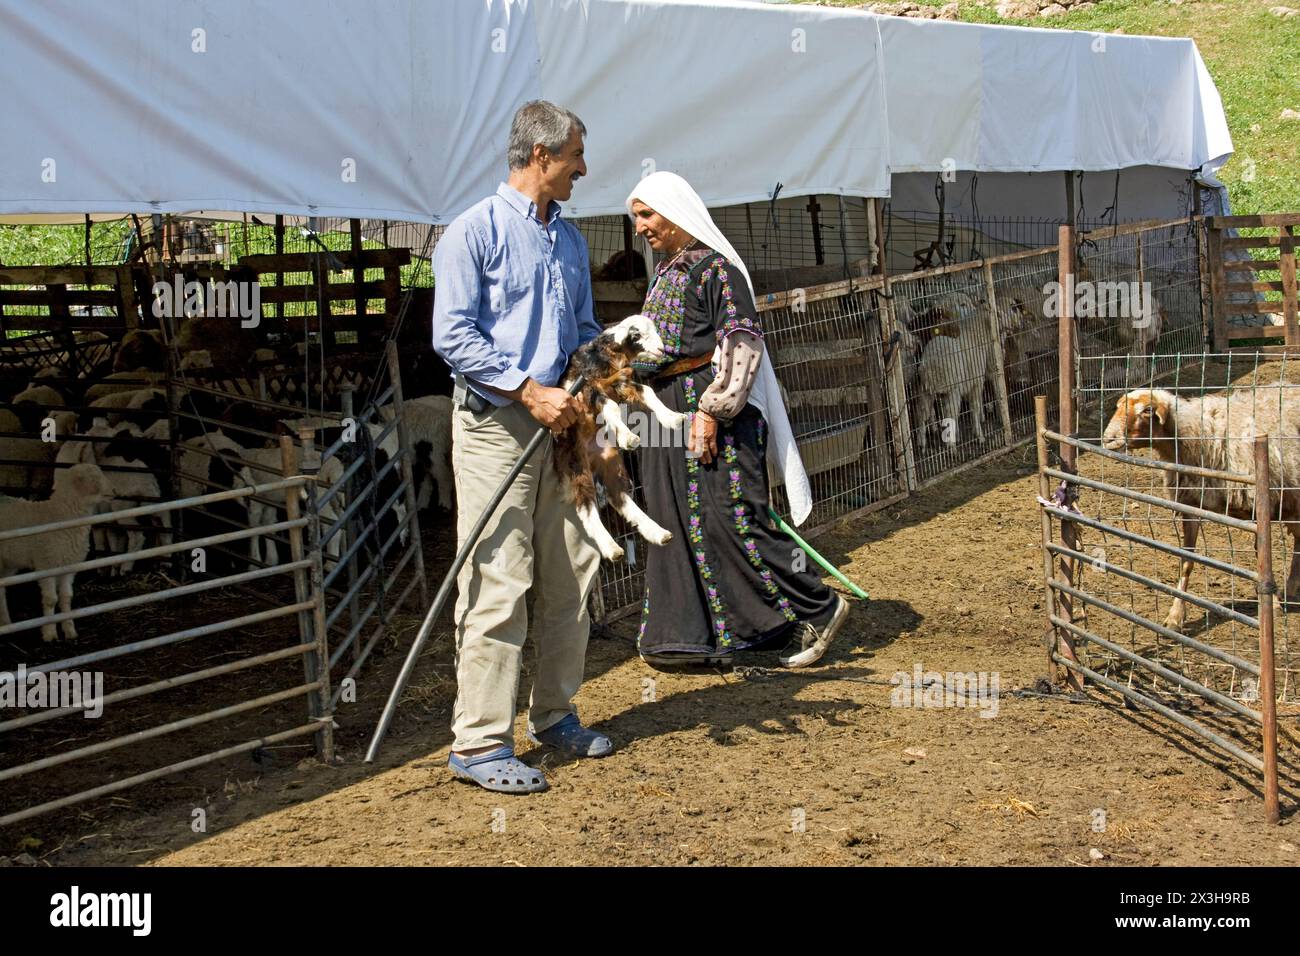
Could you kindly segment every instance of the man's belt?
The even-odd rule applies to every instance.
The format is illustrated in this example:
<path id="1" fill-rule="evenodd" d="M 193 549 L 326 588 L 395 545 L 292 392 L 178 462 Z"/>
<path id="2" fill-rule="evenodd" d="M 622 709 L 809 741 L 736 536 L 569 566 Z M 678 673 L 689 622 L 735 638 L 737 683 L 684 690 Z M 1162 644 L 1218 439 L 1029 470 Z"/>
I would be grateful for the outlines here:
<path id="1" fill-rule="evenodd" d="M 712 352 L 706 354 L 678 359 L 661 368 L 653 377 L 652 381 L 664 381 L 686 372 L 694 371 L 711 362 Z"/>

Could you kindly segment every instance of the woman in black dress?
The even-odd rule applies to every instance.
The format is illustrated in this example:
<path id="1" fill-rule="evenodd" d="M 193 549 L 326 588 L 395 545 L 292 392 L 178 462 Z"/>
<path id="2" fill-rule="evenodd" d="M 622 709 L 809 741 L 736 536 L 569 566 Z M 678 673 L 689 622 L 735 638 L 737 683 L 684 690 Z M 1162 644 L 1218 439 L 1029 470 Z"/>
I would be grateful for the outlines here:
<path id="1" fill-rule="evenodd" d="M 699 197 L 681 176 L 662 171 L 644 178 L 627 200 L 636 228 L 664 258 L 656 270 L 642 311 L 655 320 L 667 358 L 651 384 L 660 400 L 671 409 L 692 414 L 688 447 L 670 442 L 646 443 L 638 453 L 648 515 L 674 535 L 667 545 L 649 549 L 638 649 L 644 661 L 660 669 L 733 660 L 736 651 L 785 647 L 780 660 L 788 667 L 803 667 L 818 661 L 847 616 L 848 604 L 823 583 L 790 537 L 768 525 L 769 480 L 765 465 L 770 441 L 780 440 L 788 489 L 808 488 L 763 347 L 762 330 L 744 265 L 718 230 Z M 784 430 L 781 435 L 771 434 L 774 421 Z"/>

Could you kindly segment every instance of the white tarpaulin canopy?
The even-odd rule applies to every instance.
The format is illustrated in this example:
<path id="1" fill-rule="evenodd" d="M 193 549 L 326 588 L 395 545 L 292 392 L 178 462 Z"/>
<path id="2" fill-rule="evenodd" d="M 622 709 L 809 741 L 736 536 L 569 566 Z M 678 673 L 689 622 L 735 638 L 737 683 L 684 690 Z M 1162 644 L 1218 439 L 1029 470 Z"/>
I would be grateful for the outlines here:
<path id="1" fill-rule="evenodd" d="M 1233 150 L 1218 93 L 1192 40 L 969 24 L 893 17 L 880 18 L 890 119 L 890 166 L 895 173 L 943 170 L 948 162 L 953 169 L 986 172 L 1095 171 L 1154 165 L 1193 171 L 1226 158 Z"/>
<path id="2" fill-rule="evenodd" d="M 767 198 L 779 180 L 788 192 L 887 196 L 887 130 L 876 18 L 827 9 L 666 3 L 661 0 L 535 0 L 523 4 L 492 0 L 394 0 L 370 5 L 344 0 L 221 1 L 129 0 L 93 5 L 61 0 L 37 4 L 4 0 L 0 4 L 0 84 L 7 92 L 0 114 L 0 214 L 230 211 L 445 222 L 493 190 L 506 175 L 506 141 L 513 112 L 528 99 L 547 98 L 575 110 L 587 126 L 586 155 L 590 170 L 567 214 L 621 213 L 630 187 L 651 168 L 673 169 L 687 176 L 710 205 Z M 808 52 L 796 52 L 795 28 L 806 31 Z"/>
<path id="3" fill-rule="evenodd" d="M 514 109 L 531 98 L 547 98 L 575 110 L 586 122 L 588 175 L 565 208 L 570 217 L 622 213 L 626 192 L 646 172 L 666 168 L 686 175 L 711 207 L 769 198 L 778 181 L 784 195 L 888 196 L 892 172 L 956 169 L 1019 172 L 1147 166 L 1198 169 L 1232 150 L 1217 94 L 1191 41 L 1105 36 L 1106 52 L 1094 51 L 1096 35 L 894 18 L 831 8 L 681 0 L 391 0 L 367 5 L 344 0 L 119 0 L 94 6 L 70 0 L 0 0 L 0 218 L 79 221 L 83 213 L 243 213 L 447 222 L 506 178 L 505 142 Z"/>

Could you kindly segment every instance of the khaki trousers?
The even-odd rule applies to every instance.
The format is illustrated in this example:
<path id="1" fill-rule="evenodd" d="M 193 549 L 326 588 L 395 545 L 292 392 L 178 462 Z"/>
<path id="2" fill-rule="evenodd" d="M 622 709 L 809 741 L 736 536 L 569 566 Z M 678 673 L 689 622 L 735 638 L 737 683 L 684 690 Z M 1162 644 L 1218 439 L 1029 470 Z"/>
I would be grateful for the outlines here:
<path id="1" fill-rule="evenodd" d="M 490 746 L 513 746 L 513 721 L 528 621 L 525 595 L 535 583 L 533 634 L 537 666 L 530 698 L 529 725 L 534 732 L 545 730 L 575 710 L 572 699 L 582 683 L 590 622 L 586 603 L 596 579 L 600 557 L 595 544 L 581 526 L 575 506 L 567 500 L 553 466 L 553 440 L 548 436 L 507 492 L 458 576 L 458 599 L 455 607 L 458 691 L 453 715 L 454 749 L 459 752 Z M 477 414 L 459 406 L 453 412 L 453 463 L 457 493 L 458 547 L 463 546 L 475 522 L 539 425 L 518 402 Z"/>

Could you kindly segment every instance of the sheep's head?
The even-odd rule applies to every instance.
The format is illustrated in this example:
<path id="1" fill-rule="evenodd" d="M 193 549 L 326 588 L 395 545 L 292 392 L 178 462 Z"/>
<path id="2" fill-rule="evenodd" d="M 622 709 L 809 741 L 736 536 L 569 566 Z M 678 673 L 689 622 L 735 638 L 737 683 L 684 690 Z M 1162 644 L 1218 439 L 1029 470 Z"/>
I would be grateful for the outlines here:
<path id="1" fill-rule="evenodd" d="M 113 497 L 113 492 L 105 473 L 95 464 L 83 463 L 55 473 L 55 495 L 63 495 L 80 499 L 84 505 L 95 506 L 108 501 Z"/>
<path id="2" fill-rule="evenodd" d="M 656 325 L 653 319 L 643 314 L 636 314 L 623 320 L 608 330 L 607 334 L 631 356 L 644 355 L 657 360 L 665 357 L 664 344 L 658 333 Z"/>
<path id="3" fill-rule="evenodd" d="M 1109 450 L 1121 450 L 1133 444 L 1149 444 L 1156 440 L 1171 437 L 1172 429 L 1173 395 L 1160 389 L 1141 389 L 1128 392 L 1118 400 L 1115 411 L 1104 432 L 1102 445 Z"/>

